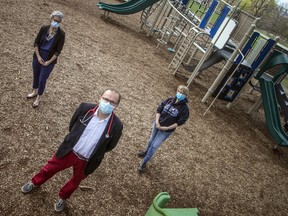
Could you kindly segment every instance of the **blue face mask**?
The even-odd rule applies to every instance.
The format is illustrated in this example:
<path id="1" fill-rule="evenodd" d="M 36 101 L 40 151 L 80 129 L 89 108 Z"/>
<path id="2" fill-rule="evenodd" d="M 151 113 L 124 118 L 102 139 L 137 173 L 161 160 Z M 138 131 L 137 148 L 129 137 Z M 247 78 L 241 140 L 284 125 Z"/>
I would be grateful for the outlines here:
<path id="1" fill-rule="evenodd" d="M 115 108 L 115 107 L 110 104 L 111 103 L 104 101 L 106 100 L 101 99 L 100 103 L 99 104 L 99 108 L 102 114 L 107 115 L 107 114 L 111 114 L 112 112 Z"/>
<path id="2" fill-rule="evenodd" d="M 186 97 L 184 94 L 177 92 L 176 94 L 176 98 L 180 101 L 184 100 Z"/>
<path id="3" fill-rule="evenodd" d="M 54 28 L 58 28 L 60 25 L 60 23 L 53 20 L 51 22 L 51 27 Z"/>

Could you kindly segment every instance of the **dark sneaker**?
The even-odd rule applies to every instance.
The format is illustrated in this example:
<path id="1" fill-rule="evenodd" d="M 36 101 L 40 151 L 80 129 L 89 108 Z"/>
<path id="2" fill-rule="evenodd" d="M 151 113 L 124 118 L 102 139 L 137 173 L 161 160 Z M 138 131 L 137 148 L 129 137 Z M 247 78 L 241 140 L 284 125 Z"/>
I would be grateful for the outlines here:
<path id="1" fill-rule="evenodd" d="M 146 163 L 142 162 L 141 162 L 140 166 L 136 169 L 141 173 L 145 172 L 146 167 Z"/>
<path id="2" fill-rule="evenodd" d="M 54 209 L 56 212 L 60 212 L 63 211 L 65 202 L 64 201 L 64 200 L 58 197 L 58 198 L 55 203 L 54 205 Z"/>
<path id="3" fill-rule="evenodd" d="M 29 183 L 24 184 L 21 188 L 22 193 L 28 193 L 32 191 L 36 186 L 31 182 L 27 182 Z"/>
<path id="4" fill-rule="evenodd" d="M 146 151 L 144 152 L 140 152 L 138 153 L 138 157 L 143 158 L 145 157 L 147 152 Z"/>

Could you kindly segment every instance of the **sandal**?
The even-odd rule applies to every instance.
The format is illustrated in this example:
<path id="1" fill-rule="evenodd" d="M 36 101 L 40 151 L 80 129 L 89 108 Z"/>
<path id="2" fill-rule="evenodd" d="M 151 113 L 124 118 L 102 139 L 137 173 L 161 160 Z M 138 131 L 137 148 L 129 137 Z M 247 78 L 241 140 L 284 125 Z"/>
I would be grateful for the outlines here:
<path id="1" fill-rule="evenodd" d="M 39 105 L 39 99 L 37 102 L 37 100 L 33 102 L 32 106 L 33 108 L 37 108 Z"/>
<path id="2" fill-rule="evenodd" d="M 37 93 L 33 93 L 35 92 L 31 93 L 27 95 L 27 99 L 29 99 L 33 98 L 37 96 Z"/>

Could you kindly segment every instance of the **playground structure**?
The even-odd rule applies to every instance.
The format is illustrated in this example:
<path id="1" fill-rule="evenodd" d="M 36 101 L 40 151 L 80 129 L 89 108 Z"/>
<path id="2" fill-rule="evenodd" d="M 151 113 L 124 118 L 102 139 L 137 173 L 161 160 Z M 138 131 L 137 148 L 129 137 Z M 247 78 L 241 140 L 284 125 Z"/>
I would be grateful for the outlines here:
<path id="1" fill-rule="evenodd" d="M 166 192 L 161 192 L 155 197 L 152 204 L 149 209 L 145 215 L 146 216 L 198 216 L 198 209 L 196 208 L 165 208 L 166 204 L 170 201 L 170 195 Z"/>
<path id="2" fill-rule="evenodd" d="M 288 137 L 286 133 L 283 129 L 283 124 L 281 120 L 280 115 L 279 106 L 284 116 L 284 126 L 287 125 L 288 119 L 288 100 L 284 89 L 281 83 L 288 73 L 288 55 L 279 51 L 275 51 L 265 63 L 261 69 L 256 75 L 255 78 L 259 80 L 260 86 L 261 97 L 258 98 L 254 105 L 249 111 L 250 113 L 259 107 L 262 101 L 265 113 L 266 123 L 269 131 L 271 135 L 276 142 L 280 146 L 288 147 Z M 278 147 L 276 145 L 274 148 Z"/>
<path id="3" fill-rule="evenodd" d="M 228 59 L 236 48 L 239 43 L 242 39 L 249 28 L 253 23 L 256 25 L 256 19 L 250 15 L 244 12 L 237 9 L 239 1 L 237 6 L 231 6 L 222 1 L 222 10 L 214 24 L 209 32 L 203 30 L 202 26 L 200 23 L 199 28 L 195 28 L 190 31 L 190 34 L 186 37 L 181 46 L 174 56 L 169 66 L 173 71 L 174 76 L 177 73 L 178 69 L 182 62 L 189 65 L 198 52 L 200 51 L 203 55 L 187 82 L 189 86 L 198 74 L 199 70 L 205 61 L 213 50 L 219 50 L 224 59 Z M 218 1 L 213 1 L 207 13 L 212 7 L 212 11 L 209 13 L 216 13 L 217 11 L 214 5 L 220 6 Z M 228 46 L 232 47 L 232 51 L 226 53 L 223 48 Z"/>
<path id="4" fill-rule="evenodd" d="M 178 47 L 180 43 L 187 35 L 192 28 L 198 27 L 204 31 L 211 31 L 210 36 L 214 37 L 221 24 L 230 10 L 227 6 L 221 11 L 219 1 L 215 0 L 209 5 L 203 1 L 199 4 L 198 1 L 191 1 L 188 7 L 188 1 L 171 0 L 132 0 L 128 2 L 119 4 L 109 4 L 102 2 L 98 2 L 97 5 L 100 9 L 105 11 L 104 14 L 107 18 L 109 12 L 125 15 L 135 13 L 142 11 L 140 19 L 142 23 L 141 28 L 145 26 L 149 28 L 148 35 L 149 36 L 156 34 L 161 36 L 158 39 L 158 46 L 161 44 L 168 44 L 173 37 L 175 37 L 174 42 L 174 46 L 169 48 L 169 50 L 174 52 Z M 219 17 L 215 23 L 209 22 L 213 14 Z M 191 12 L 190 8 L 197 3 L 199 8 L 193 13 Z M 200 14 L 202 18 L 197 15 Z"/>
<path id="5" fill-rule="evenodd" d="M 187 0 L 183 3 L 177 0 L 173 1 L 168 0 L 156 1 L 158 0 L 137 1 L 133 0 L 126 3 L 115 5 L 111 5 L 100 2 L 97 4 L 99 8 L 109 12 L 124 14 L 134 13 L 142 10 L 141 18 L 142 26 L 149 27 L 148 36 L 156 34 L 160 36 L 157 47 L 171 43 L 172 37 L 176 37 L 173 47 L 168 48 L 169 51 L 176 52 L 169 66 L 175 75 L 182 64 L 189 65 L 199 51 L 203 56 L 199 60 L 198 64 L 194 67 L 190 77 L 186 83 L 189 87 L 202 69 L 207 68 L 220 61 L 215 56 L 215 52 L 220 53 L 222 59 L 226 60 L 226 63 L 221 71 L 201 101 L 206 103 L 211 95 L 214 99 L 203 115 L 205 115 L 217 99 L 224 100 L 228 102 L 227 106 L 229 109 L 245 87 L 260 69 L 264 62 L 269 61 L 269 57 L 278 43 L 278 38 L 273 39 L 262 37 L 261 34 L 255 31 L 258 19 L 238 9 L 240 1 L 234 6 L 228 4 L 224 1 L 220 0 L 213 0 L 210 5 L 199 5 L 206 8 L 202 11 L 202 19 L 190 11 Z M 262 94 L 251 108 L 248 113 L 250 113 L 259 107 L 263 96 L 264 107 L 267 123 L 270 132 L 279 145 L 285 146 L 288 145 L 287 136 L 281 125 L 279 114 L 270 119 L 266 113 L 270 113 L 272 109 L 267 104 L 273 104 L 275 114 L 277 107 L 271 97 L 272 91 L 268 86 L 272 86 L 271 82 L 268 83 L 267 79 L 257 77 L 261 85 L 257 88 Z M 280 69 L 285 71 L 277 78 L 272 81 L 277 87 L 275 91 L 275 97 L 278 97 L 279 104 L 285 116 L 284 121 L 288 129 L 288 113 L 285 100 L 280 99 L 285 98 L 285 94 L 279 80 L 287 75 L 285 69 Z M 211 19 L 216 14 L 217 18 L 212 24 Z M 267 78 L 266 73 L 262 73 L 263 77 Z M 270 97 L 268 97 L 267 89 L 269 89 Z M 196 1 L 192 1 L 191 6 Z M 285 61 L 281 63 L 286 65 Z M 272 61 L 271 65 L 275 65 Z"/>
<path id="6" fill-rule="evenodd" d="M 288 72 L 288 59 L 287 54 L 276 51 L 273 52 L 276 46 L 278 39 L 277 37 L 273 40 L 269 38 L 263 38 L 260 33 L 254 31 L 255 27 L 253 24 L 239 45 L 231 55 L 224 67 L 202 100 L 202 102 L 206 102 L 211 95 L 214 99 L 204 114 L 205 115 L 214 103 L 216 99 L 226 100 L 230 103 L 226 106 L 229 108 L 243 89 L 245 85 L 249 82 L 253 75 L 257 74 L 256 79 L 260 80 L 260 88 L 261 96 L 249 111 L 250 113 L 260 106 L 262 99 L 264 108 L 267 126 L 270 133 L 273 138 L 278 144 L 274 147 L 281 146 L 288 147 L 288 137 L 286 133 L 283 129 L 283 124 L 287 125 L 288 115 L 288 101 L 284 90 L 280 82 L 285 78 Z M 274 70 L 277 65 L 279 68 L 274 76 L 267 76 L 267 70 L 273 68 Z M 280 114 L 278 107 L 280 107 L 284 116 L 284 124 L 281 123 Z"/>
<path id="7" fill-rule="evenodd" d="M 233 102 L 237 96 L 241 91 L 246 84 L 251 78 L 252 76 L 257 70 L 263 61 L 268 55 L 269 53 L 275 45 L 276 41 L 269 38 L 258 51 L 258 46 L 260 45 L 256 43 L 259 39 L 261 33 L 253 32 L 249 39 L 246 43 L 241 52 L 241 55 L 238 55 L 223 78 L 222 79 L 215 90 L 213 92 L 212 96 L 229 102 Z M 251 56 L 254 56 L 254 58 L 251 59 Z M 256 48 L 253 50 L 253 46 Z M 255 51 L 257 51 L 255 56 Z"/>
<path id="8" fill-rule="evenodd" d="M 219 10 L 219 2 L 216 0 L 213 1 L 209 7 L 209 9 L 205 3 L 205 9 L 207 8 L 206 12 L 201 11 L 202 18 L 197 16 L 197 9 L 195 12 L 191 12 L 190 8 L 195 4 L 196 1 L 191 1 L 190 7 L 188 5 L 178 1 L 179 0 L 172 1 L 166 0 L 168 1 L 164 1 L 156 16 L 148 22 L 146 17 L 144 24 L 147 26 L 147 23 L 152 23 L 149 25 L 150 29 L 147 36 L 154 34 L 156 32 L 162 33 L 158 41 L 158 46 L 161 44 L 168 44 L 173 36 L 175 36 L 174 45 L 167 50 L 174 52 L 179 48 L 179 45 L 183 39 L 184 40 L 192 29 L 197 29 L 197 31 L 201 30 L 206 33 L 210 34 L 210 37 L 213 38 L 226 16 L 229 12 L 229 8 L 225 7 L 223 10 Z M 215 13 L 218 17 L 215 23 L 211 22 L 212 15 L 215 16 Z M 201 4 L 197 7 L 201 8 L 203 6 Z"/>

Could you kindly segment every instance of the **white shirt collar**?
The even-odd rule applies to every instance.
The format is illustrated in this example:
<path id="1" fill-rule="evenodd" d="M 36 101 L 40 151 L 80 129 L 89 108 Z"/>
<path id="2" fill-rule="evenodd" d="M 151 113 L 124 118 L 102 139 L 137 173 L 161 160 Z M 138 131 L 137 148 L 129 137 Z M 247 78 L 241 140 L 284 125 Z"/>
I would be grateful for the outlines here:
<path id="1" fill-rule="evenodd" d="M 107 121 L 107 123 L 110 118 L 112 114 L 109 115 L 109 116 L 102 120 L 99 120 L 99 122 L 106 121 Z M 94 114 L 94 116 L 98 118 L 99 119 L 98 115 L 99 109 L 99 107 L 98 107 Z"/>

